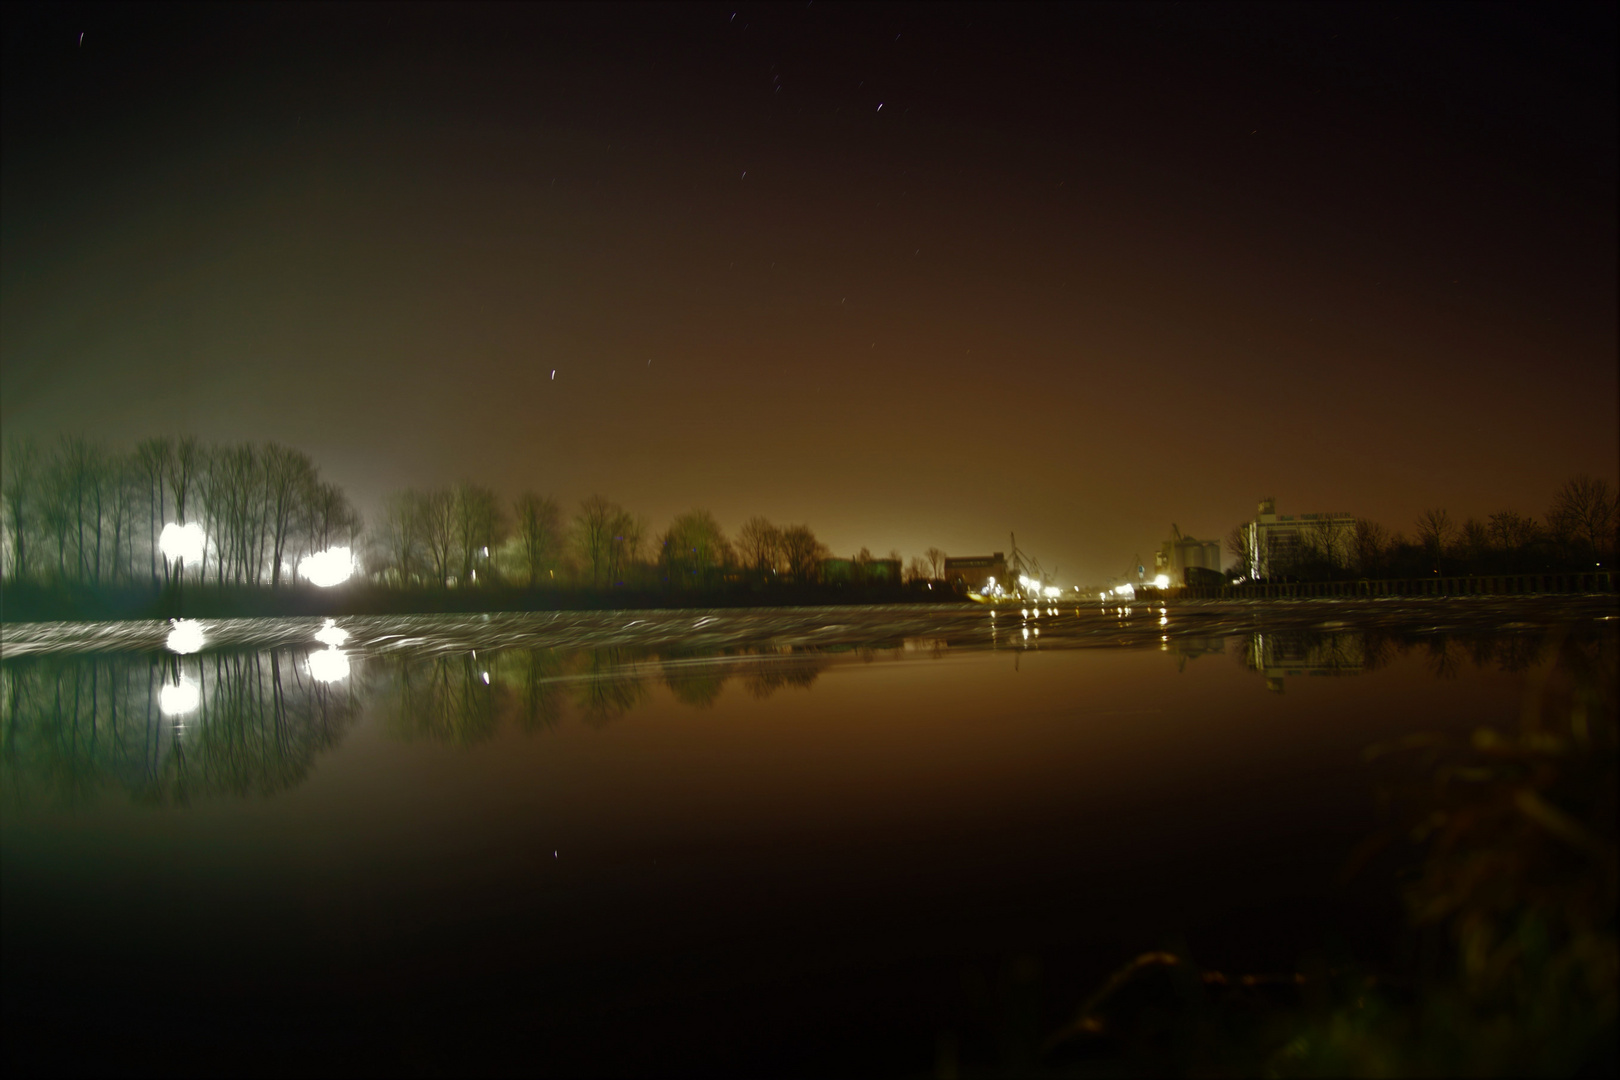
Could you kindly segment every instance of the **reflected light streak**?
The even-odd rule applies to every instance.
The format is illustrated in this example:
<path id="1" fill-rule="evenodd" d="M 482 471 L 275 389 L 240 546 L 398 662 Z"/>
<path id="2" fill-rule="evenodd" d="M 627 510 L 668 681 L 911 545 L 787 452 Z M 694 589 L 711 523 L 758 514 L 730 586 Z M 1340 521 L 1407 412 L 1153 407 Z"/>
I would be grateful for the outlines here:
<path id="1" fill-rule="evenodd" d="M 320 682 L 331 683 L 347 678 L 350 673 L 350 665 L 346 653 L 335 647 L 311 653 L 309 657 L 309 669 L 311 677 Z"/>
<path id="2" fill-rule="evenodd" d="M 172 652 L 183 655 L 199 652 L 205 647 L 206 639 L 202 624 L 194 620 L 175 620 L 166 638 L 166 647 Z"/>
<path id="3" fill-rule="evenodd" d="M 316 640 L 324 644 L 334 647 L 342 646 L 350 636 L 349 632 L 336 626 L 333 619 L 327 618 L 324 625 L 314 636 Z"/>
<path id="4" fill-rule="evenodd" d="M 184 715 L 196 710 L 200 702 L 200 694 L 197 684 L 184 680 L 177 685 L 162 685 L 159 696 L 159 709 L 162 714 L 171 716 Z"/>

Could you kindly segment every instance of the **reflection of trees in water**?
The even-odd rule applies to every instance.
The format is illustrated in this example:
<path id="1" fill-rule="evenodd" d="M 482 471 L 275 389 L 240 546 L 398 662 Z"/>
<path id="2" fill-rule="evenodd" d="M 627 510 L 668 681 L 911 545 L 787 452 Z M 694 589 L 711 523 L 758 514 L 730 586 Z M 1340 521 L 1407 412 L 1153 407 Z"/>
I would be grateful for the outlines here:
<path id="1" fill-rule="evenodd" d="M 677 700 L 694 708 L 709 708 L 716 701 L 730 676 L 723 657 L 706 657 L 687 653 L 667 652 L 661 657 L 663 681 Z"/>
<path id="2" fill-rule="evenodd" d="M 630 650 L 616 647 L 589 649 L 582 653 L 581 677 L 575 684 L 574 700 L 583 721 L 594 727 L 602 727 L 621 716 L 641 702 L 647 694 L 647 688 L 636 661 L 641 658 Z"/>
<path id="3" fill-rule="evenodd" d="M 3 712 L 0 764 L 8 803 L 19 806 L 86 802 L 109 790 L 121 790 L 150 805 L 184 804 L 192 798 L 214 794 L 270 794 L 297 786 L 307 779 L 319 754 L 337 745 L 357 711 L 359 696 L 347 683 L 325 684 L 310 679 L 302 650 L 261 653 L 215 654 L 182 658 L 124 654 L 26 657 L 0 664 L 0 708 Z M 180 680 L 198 687 L 199 707 L 180 717 L 164 716 L 157 706 L 161 688 Z"/>
<path id="4" fill-rule="evenodd" d="M 1425 641 L 1427 665 L 1432 674 L 1441 679 L 1454 679 L 1458 676 L 1464 653 L 1448 635 L 1432 635 Z"/>
<path id="5" fill-rule="evenodd" d="M 396 739 L 423 739 L 469 746 L 491 740 L 507 719 L 527 734 L 556 728 L 570 709 L 581 722 L 599 729 L 648 701 L 654 679 L 660 679 L 679 703 L 696 708 L 710 707 L 734 677 L 754 699 L 764 699 L 784 688 L 808 689 L 831 661 L 818 654 L 781 653 L 716 655 L 699 652 L 608 647 L 566 653 L 553 649 L 516 649 L 475 655 L 470 652 L 430 657 L 395 657 L 371 662 L 388 666 L 390 673 L 383 724 Z"/>
<path id="6" fill-rule="evenodd" d="M 564 701 L 560 681 L 563 671 L 562 659 L 556 649 L 537 648 L 504 652 L 494 658 L 495 682 L 512 697 L 507 710 L 522 730 L 530 732 L 557 727 L 562 717 Z"/>
<path id="7" fill-rule="evenodd" d="M 750 695 L 761 700 L 768 698 L 778 691 L 787 688 L 807 690 L 827 667 L 830 661 L 813 655 L 798 654 L 788 658 L 770 661 L 751 666 L 743 676 L 743 685 Z"/>
<path id="8" fill-rule="evenodd" d="M 425 739 L 468 746 L 490 740 L 497 730 L 497 691 L 492 675 L 487 679 L 491 657 L 486 656 L 482 663 L 475 654 L 468 652 L 413 659 L 401 658 L 394 671 L 391 707 L 385 711 L 385 725 L 394 736 L 406 740 Z"/>

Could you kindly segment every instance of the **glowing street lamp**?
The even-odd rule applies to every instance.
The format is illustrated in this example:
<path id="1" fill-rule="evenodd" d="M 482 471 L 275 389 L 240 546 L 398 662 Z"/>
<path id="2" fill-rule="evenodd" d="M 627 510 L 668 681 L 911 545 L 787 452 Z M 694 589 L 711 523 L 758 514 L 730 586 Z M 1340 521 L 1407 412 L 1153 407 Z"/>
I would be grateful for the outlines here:
<path id="1" fill-rule="evenodd" d="M 199 524 L 193 522 L 182 525 L 174 523 L 165 524 L 159 538 L 160 549 L 167 559 L 196 563 L 202 560 L 206 544 L 205 534 Z"/>
<path id="2" fill-rule="evenodd" d="M 312 554 L 299 562 L 298 573 L 318 587 L 332 587 L 347 581 L 354 573 L 354 560 L 350 547 L 342 546 Z"/>

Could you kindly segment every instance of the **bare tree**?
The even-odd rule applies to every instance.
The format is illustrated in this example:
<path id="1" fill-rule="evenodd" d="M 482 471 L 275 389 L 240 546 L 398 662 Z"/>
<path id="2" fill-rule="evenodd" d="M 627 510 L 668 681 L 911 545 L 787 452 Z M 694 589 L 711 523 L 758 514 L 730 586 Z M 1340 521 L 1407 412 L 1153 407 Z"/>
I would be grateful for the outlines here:
<path id="1" fill-rule="evenodd" d="M 363 521 L 359 513 L 349 502 L 341 488 L 333 482 L 317 481 L 309 494 L 306 509 L 307 546 L 313 552 L 326 550 L 346 542 L 352 549 L 363 530 Z"/>
<path id="2" fill-rule="evenodd" d="M 313 486 L 315 471 L 313 464 L 304 453 L 271 442 L 265 448 L 263 457 L 266 487 L 267 518 L 270 526 L 271 560 L 271 584 L 274 589 L 280 586 L 283 560 L 304 506 L 306 496 Z"/>
<path id="3" fill-rule="evenodd" d="M 110 575 L 115 580 L 133 578 L 133 545 L 135 520 L 138 513 L 140 479 L 131 455 L 117 454 L 108 457 L 106 483 L 108 522 L 112 530 Z"/>
<path id="4" fill-rule="evenodd" d="M 164 438 L 148 438 L 137 445 L 135 453 L 136 464 L 146 484 L 148 502 L 149 544 L 152 584 L 156 586 L 159 576 L 159 532 L 165 519 L 165 480 L 171 470 L 174 452 L 172 439 Z M 168 569 L 165 561 L 162 572 L 166 581 Z"/>
<path id="5" fill-rule="evenodd" d="M 182 437 L 175 445 L 173 454 L 168 458 L 166 478 L 167 486 L 173 500 L 176 523 L 188 524 L 188 501 L 192 495 L 201 470 L 205 463 L 203 448 L 193 436 Z M 185 568 L 182 562 L 176 569 L 183 574 Z"/>
<path id="6" fill-rule="evenodd" d="M 4 514 L 4 522 L 11 544 L 10 563 L 11 575 L 17 579 L 26 579 L 32 573 L 30 539 L 39 526 L 38 518 L 42 479 L 40 447 L 32 437 L 7 440 L 0 491 Z"/>
<path id="7" fill-rule="evenodd" d="M 1575 554 L 1574 549 L 1579 549 L 1582 557 L 1602 557 L 1610 554 L 1607 550 L 1613 539 L 1616 504 L 1614 495 L 1607 481 L 1582 474 L 1570 479 L 1555 494 L 1547 518 L 1555 537 L 1563 542 L 1567 558 Z"/>
<path id="8" fill-rule="evenodd" d="M 1315 563 L 1317 568 L 1327 576 L 1331 577 L 1342 567 L 1344 560 L 1343 544 L 1340 528 L 1332 518 L 1320 517 L 1305 530 L 1302 540 L 1309 561 Z"/>
<path id="9" fill-rule="evenodd" d="M 1227 535 L 1225 542 L 1226 551 L 1235 561 L 1235 568 L 1239 577 L 1249 577 L 1251 570 L 1251 559 L 1246 528 L 1242 525 L 1236 525 Z"/>
<path id="10" fill-rule="evenodd" d="M 546 575 L 554 574 L 563 544 L 560 508 L 554 498 L 525 493 L 514 502 L 514 512 L 520 556 L 531 587 L 538 586 Z"/>
<path id="11" fill-rule="evenodd" d="M 739 532 L 737 545 L 740 559 L 747 567 L 760 574 L 768 574 L 776 571 L 783 557 L 783 535 L 781 530 L 764 517 L 754 516 L 746 521 Z"/>
<path id="12" fill-rule="evenodd" d="M 826 546 L 818 541 L 813 532 L 807 525 L 789 526 L 783 530 L 783 554 L 790 573 L 801 583 L 813 582 L 818 579 L 821 561 L 828 555 Z"/>
<path id="13" fill-rule="evenodd" d="M 926 558 L 914 556 L 906 563 L 905 579 L 909 581 L 922 581 L 931 577 L 931 561 Z"/>
<path id="14" fill-rule="evenodd" d="M 1533 517 L 1529 517 L 1512 510 L 1505 510 L 1490 516 L 1488 528 L 1493 545 L 1501 552 L 1512 555 L 1522 554 L 1540 538 L 1540 527 Z"/>
<path id="15" fill-rule="evenodd" d="M 455 500 L 452 491 L 440 489 L 417 495 L 415 499 L 416 525 L 426 556 L 427 563 L 433 577 L 442 588 L 448 586 L 455 563 Z"/>
<path id="16" fill-rule="evenodd" d="M 621 509 L 613 520 L 610 532 L 608 576 L 609 583 L 619 583 L 641 559 L 643 546 L 648 527 L 644 519 Z"/>
<path id="17" fill-rule="evenodd" d="M 1420 516 L 1415 524 L 1420 543 L 1437 570 L 1440 560 L 1450 546 L 1455 531 L 1448 513 L 1443 509 L 1429 509 Z"/>
<path id="18" fill-rule="evenodd" d="M 454 491 L 454 537 L 461 584 L 468 585 L 475 583 L 477 575 L 475 564 L 483 562 L 487 573 L 489 551 L 504 541 L 510 529 L 501 500 L 490 488 L 464 481 Z"/>
<path id="19" fill-rule="evenodd" d="M 661 569 L 668 575 L 670 582 L 698 586 L 711 584 L 720 572 L 733 561 L 734 555 L 722 529 L 707 510 L 695 509 L 674 519 L 659 541 L 658 561 Z"/>
<path id="20" fill-rule="evenodd" d="M 1352 541 L 1353 556 L 1357 572 L 1366 577 L 1372 577 L 1381 572 L 1385 560 L 1388 543 L 1387 533 L 1381 525 L 1369 519 L 1358 518 L 1355 523 Z"/>
<path id="21" fill-rule="evenodd" d="M 1489 530 L 1485 523 L 1474 517 L 1466 518 L 1461 530 L 1460 542 L 1469 573 L 1479 573 L 1483 571 L 1489 556 L 1491 547 Z"/>
<path id="22" fill-rule="evenodd" d="M 623 508 L 598 495 L 593 495 L 581 502 L 573 521 L 573 541 L 584 567 L 589 574 L 592 586 L 597 587 L 605 581 L 611 582 L 615 530 L 624 514 Z"/>
<path id="23" fill-rule="evenodd" d="M 924 553 L 923 557 L 927 560 L 930 572 L 928 576 L 934 579 L 942 579 L 944 572 L 944 566 L 947 553 L 938 547 L 929 547 Z"/>
<path id="24" fill-rule="evenodd" d="M 419 512 L 419 497 L 416 492 L 404 491 L 389 497 L 383 521 L 376 540 L 383 552 L 385 568 L 396 573 L 400 587 L 408 587 L 416 578 L 424 550 L 421 532 L 421 516 Z"/>

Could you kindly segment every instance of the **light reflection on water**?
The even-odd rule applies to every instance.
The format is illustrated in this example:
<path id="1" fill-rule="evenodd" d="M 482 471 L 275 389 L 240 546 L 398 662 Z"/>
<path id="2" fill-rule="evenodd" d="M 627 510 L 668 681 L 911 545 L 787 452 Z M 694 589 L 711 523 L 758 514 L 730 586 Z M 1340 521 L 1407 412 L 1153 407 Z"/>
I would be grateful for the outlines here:
<path id="1" fill-rule="evenodd" d="M 1033 617 L 1011 611 L 906 611 L 890 622 L 853 608 L 771 613 L 591 613 L 575 617 L 283 620 L 257 627 L 209 624 L 204 652 L 165 652 L 161 628 L 144 651 L 28 651 L 0 663 L 0 809 L 3 813 L 7 952 L 40 960 L 6 972 L 33 989 L 67 951 L 122 1003 L 151 972 L 133 961 L 156 917 L 187 925 L 187 942 L 162 946 L 175 997 L 270 971 L 304 993 L 246 998 L 249 1014 L 305 1000 L 379 1000 L 416 1008 L 407 1035 L 436 1010 L 466 1009 L 459 987 L 500 986 L 497 1033 L 548 1023 L 552 1045 L 566 1045 L 574 1015 L 616 1017 L 636 1001 L 708 1030 L 741 1001 L 775 1002 L 770 1017 L 834 1007 L 851 984 L 884 987 L 883 999 L 953 993 L 975 958 L 1072 952 L 1085 988 L 1166 933 L 1187 933 L 1218 966 L 1224 942 L 1269 943 L 1252 928 L 1307 927 L 1279 948 L 1311 944 L 1315 915 L 1346 899 L 1332 877 L 1372 819 L 1361 748 L 1420 727 L 1503 723 L 1547 668 L 1559 613 L 1521 610 L 1508 631 L 1433 605 L 1408 622 L 1303 606 L 1265 612 L 1166 608 L 1041 612 L 1038 649 Z M 779 992 L 832 967 L 846 973 L 826 1002 Z M 687 985 L 717 986 L 727 1008 L 693 1014 Z M 170 716 L 164 694 L 194 686 L 194 707 Z M 58 909 L 86 917 L 56 925 Z"/>
<path id="2" fill-rule="evenodd" d="M 272 620 L 256 625 L 179 623 L 168 631 L 167 653 L 85 651 L 87 647 L 139 640 L 144 628 L 105 626 L 17 641 L 1 671 L 7 751 L 3 759 L 9 793 L 43 793 L 38 781 L 49 775 L 74 795 L 122 788 L 146 803 L 185 804 L 200 789 L 268 792 L 310 776 L 317 756 L 336 747 L 364 707 L 375 706 L 381 729 L 391 738 L 469 746 L 492 740 L 503 726 L 528 733 L 555 728 L 569 715 L 588 728 L 601 728 L 651 701 L 657 687 L 683 707 L 710 708 L 729 684 L 759 702 L 785 688 L 808 689 L 834 664 L 971 655 L 1005 649 L 1014 653 L 1081 647 L 1149 647 L 1174 656 L 1179 674 L 1204 656 L 1227 655 L 1281 694 L 1295 679 L 1377 672 L 1398 657 L 1415 656 L 1437 677 L 1452 678 L 1467 665 L 1517 673 L 1538 662 L 1546 631 L 1521 618 L 1513 631 L 1442 632 L 1434 626 L 1402 627 L 1385 608 L 1383 624 L 1323 618 L 1321 610 L 1302 610 L 1245 630 L 1245 612 L 1175 612 L 1158 607 L 1133 631 L 1131 609 L 1077 612 L 1068 631 L 1048 612 L 1045 627 L 1034 625 L 1041 612 L 1024 609 L 1015 637 L 996 625 L 999 612 L 919 610 L 893 620 L 875 620 L 870 609 L 821 609 L 765 613 L 591 613 L 569 616 L 456 616 L 425 619 Z M 606 646 L 512 647 L 508 642 L 541 636 L 566 642 L 607 640 Z M 278 647 L 245 650 L 230 644 L 251 636 Z M 264 775 L 250 782 L 243 775 L 248 760 Z M 266 752 L 244 754 L 243 747 L 262 743 Z M 687 631 L 678 644 L 668 639 L 671 629 Z M 727 647 L 698 638 L 705 629 Z M 53 639 L 60 649 L 35 648 Z M 266 717 L 275 737 L 263 736 Z"/>

